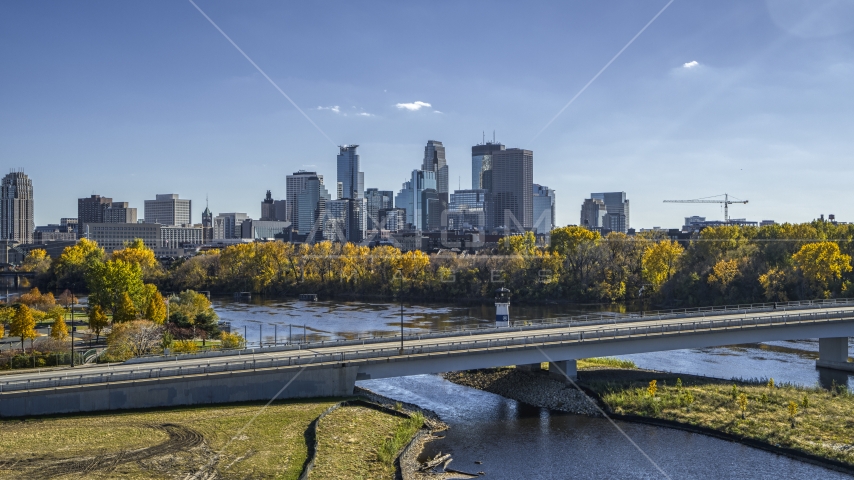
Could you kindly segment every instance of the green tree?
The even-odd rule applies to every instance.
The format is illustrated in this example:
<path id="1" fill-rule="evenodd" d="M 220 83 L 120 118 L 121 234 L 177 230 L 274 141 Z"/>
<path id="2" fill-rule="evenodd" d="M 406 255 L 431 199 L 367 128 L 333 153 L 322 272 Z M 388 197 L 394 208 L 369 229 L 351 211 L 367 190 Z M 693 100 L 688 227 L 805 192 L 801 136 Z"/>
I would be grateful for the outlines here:
<path id="1" fill-rule="evenodd" d="M 90 329 L 96 333 L 96 341 L 100 339 L 100 334 L 103 330 L 109 324 L 108 319 L 103 309 L 100 305 L 94 305 L 89 310 L 89 320 L 88 324 Z"/>
<path id="2" fill-rule="evenodd" d="M 50 332 L 50 337 L 59 340 L 66 340 L 69 336 L 68 329 L 64 319 L 64 310 L 60 307 L 52 310 L 49 313 L 54 320 Z"/>
<path id="3" fill-rule="evenodd" d="M 199 329 L 205 333 L 207 337 L 211 337 L 219 335 L 218 321 L 219 317 L 215 312 L 210 302 L 206 296 L 192 290 L 187 290 L 170 299 L 170 316 L 168 321 L 181 328 L 192 328 L 195 335 Z"/>
<path id="4" fill-rule="evenodd" d="M 137 311 L 133 301 L 128 293 L 124 292 L 117 308 L 113 316 L 113 323 L 121 323 L 135 320 L 137 317 Z"/>
<path id="5" fill-rule="evenodd" d="M 32 342 L 37 335 L 35 329 L 35 320 L 29 307 L 24 304 L 18 304 L 16 312 L 11 322 L 9 335 L 15 337 L 21 337 L 22 353 L 24 350 L 24 339 L 30 339 L 32 347 Z"/>
<path id="6" fill-rule="evenodd" d="M 124 295 L 127 294 L 134 305 L 134 311 L 138 310 L 137 305 L 143 305 L 145 290 L 141 267 L 136 263 L 117 259 L 106 262 L 98 262 L 92 265 L 87 272 L 86 277 L 87 285 L 90 292 L 89 303 L 100 305 L 115 316 L 118 312 L 119 307 L 124 300 Z"/>
<path id="7" fill-rule="evenodd" d="M 82 291 L 86 286 L 85 274 L 93 264 L 104 261 L 104 250 L 99 247 L 96 242 L 85 239 L 80 239 L 76 245 L 65 248 L 60 256 L 55 259 L 52 265 L 52 269 L 59 287 L 71 289 L 75 291 Z"/>
<path id="8" fill-rule="evenodd" d="M 742 419 L 744 419 L 748 404 L 748 400 L 746 395 L 745 393 L 741 393 L 738 398 L 738 402 L 739 410 L 741 411 Z"/>

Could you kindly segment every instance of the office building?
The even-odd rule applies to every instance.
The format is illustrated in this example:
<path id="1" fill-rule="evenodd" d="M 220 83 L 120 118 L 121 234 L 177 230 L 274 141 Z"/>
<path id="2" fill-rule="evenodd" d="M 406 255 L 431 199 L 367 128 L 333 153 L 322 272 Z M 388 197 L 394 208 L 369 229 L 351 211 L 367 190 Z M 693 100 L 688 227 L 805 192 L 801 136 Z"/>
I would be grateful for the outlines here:
<path id="1" fill-rule="evenodd" d="M 413 170 L 411 180 L 404 185 L 409 187 L 409 193 L 403 196 L 401 200 L 408 200 L 408 205 L 404 207 L 407 213 L 407 223 L 415 229 L 422 230 L 427 228 L 427 206 L 424 202 L 425 198 L 423 194 L 424 190 L 430 190 L 437 191 L 436 173 L 432 171 L 417 170 Z M 394 205 L 400 209 L 400 205 Z"/>
<path id="2" fill-rule="evenodd" d="M 0 187 L 0 239 L 25 244 L 32 243 L 35 228 L 34 217 L 34 198 L 32 180 L 22 171 L 13 171 L 3 177 Z"/>
<path id="3" fill-rule="evenodd" d="M 489 191 L 492 187 L 491 179 L 492 171 L 492 157 L 495 152 L 505 150 L 505 145 L 493 142 L 486 142 L 483 144 L 476 145 L 472 147 L 472 190 L 484 189 Z"/>
<path id="4" fill-rule="evenodd" d="M 379 220 L 381 229 L 396 232 L 407 229 L 406 218 L 406 210 L 401 208 L 387 208 L 379 211 Z"/>
<path id="5" fill-rule="evenodd" d="M 67 226 L 71 228 L 74 232 L 78 232 L 78 227 L 79 223 L 77 218 L 70 218 L 62 217 L 64 218 L 60 218 L 60 226 L 65 227 Z"/>
<path id="6" fill-rule="evenodd" d="M 79 225 L 90 223 L 105 223 L 105 211 L 112 203 L 112 198 L 102 197 L 99 195 L 91 195 L 89 198 L 78 198 L 78 219 Z"/>
<path id="7" fill-rule="evenodd" d="M 308 179 L 313 177 L 317 179 L 322 186 L 323 184 L 323 176 L 311 171 L 300 170 L 291 175 L 288 175 L 286 179 L 286 190 L 287 216 L 286 220 L 291 222 L 296 227 L 299 222 L 297 217 L 298 213 L 297 209 L 295 208 L 297 196 L 302 192 Z"/>
<path id="8" fill-rule="evenodd" d="M 191 200 L 187 199 L 180 199 L 178 194 L 157 194 L 155 200 L 144 200 L 144 219 L 145 223 L 157 223 L 163 225 L 180 225 L 192 223 L 192 215 Z"/>
<path id="9" fill-rule="evenodd" d="M 450 197 L 450 201 L 448 211 L 448 223 L 447 228 L 456 230 L 465 229 L 473 229 L 484 230 L 492 228 L 493 212 L 493 207 L 490 193 L 484 189 L 471 189 L 467 190 L 456 190 Z"/>
<path id="10" fill-rule="evenodd" d="M 33 235 L 33 243 L 39 244 L 60 241 L 73 241 L 77 240 L 77 236 L 76 229 L 69 225 L 61 225 L 52 224 L 45 226 L 36 226 Z"/>
<path id="11" fill-rule="evenodd" d="M 243 239 L 262 240 L 270 240 L 276 238 L 277 234 L 280 237 L 284 235 L 286 231 L 291 227 L 291 222 L 273 220 L 269 221 L 263 220 L 255 220 L 249 219 L 242 222 L 241 227 L 241 236 Z"/>
<path id="12" fill-rule="evenodd" d="M 362 241 L 364 236 L 366 222 L 365 207 L 365 199 L 346 199 L 331 200 L 327 202 L 323 224 L 323 238 L 332 241 L 358 243 Z"/>
<path id="13" fill-rule="evenodd" d="M 434 209 L 430 210 L 431 214 L 441 219 L 442 214 L 447 208 L 449 201 L 449 172 L 445 154 L 445 148 L 441 141 L 429 140 L 425 147 L 422 165 L 422 170 L 435 172 L 436 178 L 436 185 L 435 189 L 437 193 L 438 203 Z M 439 229 L 440 225 L 434 225 L 430 222 L 427 222 L 431 225 L 430 229 Z"/>
<path id="14" fill-rule="evenodd" d="M 337 157 L 337 180 L 341 185 L 339 198 L 348 198 L 359 199 L 363 198 L 364 186 L 364 174 L 360 170 L 360 156 L 356 153 L 358 145 L 344 145 L 339 147 L 339 154 Z"/>
<path id="15" fill-rule="evenodd" d="M 555 191 L 544 185 L 534 184 L 532 189 L 533 193 L 533 228 L 536 233 L 549 233 L 555 226 Z"/>
<path id="16" fill-rule="evenodd" d="M 213 240 L 228 239 L 238 239 L 242 237 L 241 224 L 250 217 L 245 213 L 232 212 L 230 213 L 221 213 L 217 216 L 213 218 Z"/>
<path id="17" fill-rule="evenodd" d="M 271 191 L 267 190 L 265 199 L 262 201 L 261 208 L 261 214 L 260 221 L 287 221 L 287 204 L 286 200 L 275 200 L 272 198 Z"/>
<path id="18" fill-rule="evenodd" d="M 169 226 L 163 225 L 160 229 L 160 245 L 164 248 L 174 249 L 181 246 L 188 245 L 201 245 L 205 243 L 204 236 L 204 228 L 202 224 L 190 225 L 186 224 L 178 226 Z"/>
<path id="19" fill-rule="evenodd" d="M 533 151 L 524 149 L 513 148 L 502 150 L 494 151 L 492 155 L 491 189 L 495 210 L 494 224 L 496 228 L 502 227 L 506 230 L 515 231 L 530 230 L 533 226 Z"/>
<path id="20" fill-rule="evenodd" d="M 403 211 L 405 215 L 404 223 L 409 224 L 410 213 L 412 209 L 413 196 L 412 187 L 412 180 L 408 180 L 404 182 L 403 181 L 401 189 L 395 197 L 394 203 L 394 207 Z"/>
<path id="21" fill-rule="evenodd" d="M 297 223 L 291 222 L 301 235 L 306 235 L 306 242 L 312 243 L 322 237 L 323 221 L 326 209 L 326 203 L 332 200 L 330 195 L 322 183 L 320 177 L 315 175 L 305 179 L 303 189 L 294 200 L 295 204 L 292 211 L 296 215 Z"/>
<path id="22" fill-rule="evenodd" d="M 113 202 L 103 210 L 103 223 L 137 223 L 137 209 L 128 206 L 128 202 Z"/>
<path id="23" fill-rule="evenodd" d="M 152 249 L 159 248 L 161 236 L 160 230 L 162 225 L 158 224 L 144 223 L 86 223 L 88 239 L 95 241 L 104 249 L 106 253 L 110 253 L 115 250 L 123 249 L 126 244 L 140 238 L 146 246 Z"/>
<path id="24" fill-rule="evenodd" d="M 381 229 L 379 226 L 374 224 L 379 222 L 379 211 L 383 209 L 388 209 L 393 207 L 393 191 L 381 191 L 375 188 L 368 188 L 365 193 L 366 206 L 367 210 L 367 219 L 366 226 L 368 230 Z"/>
<path id="25" fill-rule="evenodd" d="M 605 205 L 608 213 L 605 223 L 603 227 L 612 231 L 626 233 L 630 227 L 629 216 L 629 202 L 626 198 L 626 192 L 608 192 L 606 193 L 592 193 L 590 199 L 600 199 Z"/>
<path id="26" fill-rule="evenodd" d="M 602 200 L 592 198 L 584 199 L 581 209 L 580 221 L 579 225 L 586 228 L 597 230 L 605 228 L 607 213 L 608 215 L 607 208 Z"/>

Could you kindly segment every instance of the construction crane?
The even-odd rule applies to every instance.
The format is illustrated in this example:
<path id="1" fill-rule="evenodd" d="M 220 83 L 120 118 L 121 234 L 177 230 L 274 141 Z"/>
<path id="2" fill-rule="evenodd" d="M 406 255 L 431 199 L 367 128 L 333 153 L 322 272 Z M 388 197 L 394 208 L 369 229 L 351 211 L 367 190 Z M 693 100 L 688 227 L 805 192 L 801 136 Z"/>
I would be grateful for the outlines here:
<path id="1" fill-rule="evenodd" d="M 720 197 L 721 195 L 717 195 L 710 197 L 705 197 L 700 199 L 690 200 L 664 200 L 664 203 L 716 203 L 724 205 L 724 217 L 725 222 L 729 223 L 728 206 L 731 204 L 747 204 L 749 200 L 730 200 L 730 196 L 726 193 L 722 195 L 725 199 L 712 199 L 715 197 Z"/>

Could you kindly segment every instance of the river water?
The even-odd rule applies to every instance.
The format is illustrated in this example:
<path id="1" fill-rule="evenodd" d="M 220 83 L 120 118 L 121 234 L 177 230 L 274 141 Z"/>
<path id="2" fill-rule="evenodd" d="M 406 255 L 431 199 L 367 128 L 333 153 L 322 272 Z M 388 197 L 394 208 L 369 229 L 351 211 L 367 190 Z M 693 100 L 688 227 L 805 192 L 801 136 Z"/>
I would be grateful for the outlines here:
<path id="1" fill-rule="evenodd" d="M 677 430 L 560 413 L 526 405 L 493 394 L 453 384 L 434 374 L 358 382 L 361 386 L 388 397 L 435 411 L 450 427 L 443 439 L 428 444 L 423 455 L 433 455 L 439 451 L 454 454 L 451 468 L 474 473 L 484 471 L 488 478 L 746 478 L 818 478 L 825 479 L 852 478 L 843 474 L 739 444 Z M 367 334 L 394 334 L 400 331 L 400 305 L 388 303 L 268 301 L 256 300 L 252 303 L 239 303 L 228 300 L 213 301 L 222 320 L 230 321 L 237 332 L 245 328 L 250 342 L 272 342 L 275 328 L 279 343 L 288 340 L 288 325 L 294 325 L 292 341 L 300 341 L 303 325 L 309 340 L 347 338 Z M 822 383 L 854 384 L 850 375 L 816 370 L 817 340 L 808 340 L 625 355 L 643 368 L 727 378 L 773 378 L 777 381 L 809 386 Z M 409 332 L 456 328 L 463 325 L 490 325 L 495 310 L 488 306 L 463 307 L 437 304 L 404 305 L 404 328 Z M 564 317 L 586 313 L 576 307 L 558 305 L 542 307 L 515 306 L 512 315 L 515 320 Z"/>

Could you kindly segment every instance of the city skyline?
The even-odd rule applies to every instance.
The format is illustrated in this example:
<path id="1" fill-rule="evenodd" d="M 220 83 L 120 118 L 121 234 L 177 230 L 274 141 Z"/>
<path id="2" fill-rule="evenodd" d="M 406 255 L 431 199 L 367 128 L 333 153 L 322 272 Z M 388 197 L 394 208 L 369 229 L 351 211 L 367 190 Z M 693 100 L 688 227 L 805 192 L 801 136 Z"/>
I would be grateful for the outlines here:
<path id="1" fill-rule="evenodd" d="M 623 2 L 615 6 L 552 3 L 533 6 L 498 4 L 375 6 L 290 6 L 259 2 L 249 6 L 203 1 L 198 4 L 336 143 L 359 143 L 367 187 L 394 190 L 421 161 L 425 139 L 440 138 L 446 149 L 450 190 L 471 185 L 470 147 L 497 130 L 496 141 L 537 152 L 534 181 L 557 191 L 557 225 L 575 224 L 579 204 L 592 191 L 627 191 L 633 198 L 633 226 L 678 225 L 684 216 L 723 217 L 717 206 L 660 205 L 665 198 L 699 198 L 727 192 L 751 201 L 733 212 L 736 217 L 798 222 L 833 213 L 842 221 L 854 218 L 854 207 L 844 197 L 851 173 L 850 109 L 854 53 L 848 7 L 823 2 L 806 16 L 797 2 L 673 3 L 540 135 L 544 126 L 666 3 Z M 36 186 L 35 224 L 46 225 L 74 215 L 76 200 L 96 193 L 119 196 L 141 211 L 144 200 L 159 192 L 176 192 L 191 200 L 209 196 L 212 211 L 254 211 L 259 190 L 283 196 L 286 175 L 301 169 L 334 174 L 333 147 L 189 4 L 171 3 L 78 5 L 46 2 L 0 6 L 4 38 L 17 47 L 1 51 L 3 62 L 19 75 L 3 77 L 5 106 L 0 115 L 0 153 L 8 168 L 23 168 Z M 541 26 L 523 37 L 484 39 L 465 27 L 473 18 L 493 23 L 509 17 Z M 443 19 L 443 40 L 427 41 L 407 35 L 404 18 Z M 360 33 L 307 30 L 323 16 L 360 19 Z M 308 19 L 287 29 L 278 28 L 296 15 Z M 435 59 L 429 66 L 411 60 L 418 55 Z M 350 66 L 345 77 L 337 71 L 342 63 Z M 524 62 L 526 69 L 513 71 L 513 62 Z"/>

